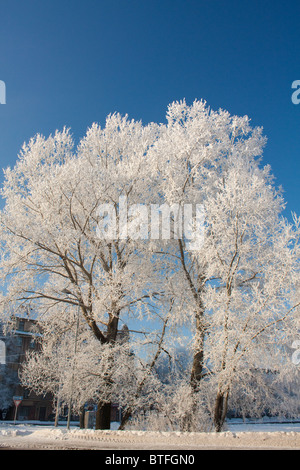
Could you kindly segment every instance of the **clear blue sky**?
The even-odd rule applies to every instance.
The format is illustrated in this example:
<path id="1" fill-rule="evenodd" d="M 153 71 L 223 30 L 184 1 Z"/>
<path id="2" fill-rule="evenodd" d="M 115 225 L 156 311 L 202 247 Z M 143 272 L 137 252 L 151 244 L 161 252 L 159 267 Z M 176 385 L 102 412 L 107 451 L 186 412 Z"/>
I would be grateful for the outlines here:
<path id="1" fill-rule="evenodd" d="M 268 139 L 263 161 L 270 164 L 276 177 L 276 182 L 284 186 L 288 212 L 295 211 L 300 215 L 299 194 L 300 105 L 294 105 L 291 100 L 293 80 L 300 80 L 300 0 L 65 0 L 0 0 L 0 79 L 6 82 L 6 105 L 0 105 L 0 167 L 13 166 L 22 143 L 37 133 L 47 135 L 67 125 L 78 140 L 94 121 L 103 124 L 107 115 L 116 111 L 147 123 L 151 121 L 164 122 L 167 105 L 173 101 L 185 98 L 190 105 L 194 99 L 205 99 L 213 109 L 226 108 L 231 114 L 248 115 L 254 125 L 263 126 Z"/>

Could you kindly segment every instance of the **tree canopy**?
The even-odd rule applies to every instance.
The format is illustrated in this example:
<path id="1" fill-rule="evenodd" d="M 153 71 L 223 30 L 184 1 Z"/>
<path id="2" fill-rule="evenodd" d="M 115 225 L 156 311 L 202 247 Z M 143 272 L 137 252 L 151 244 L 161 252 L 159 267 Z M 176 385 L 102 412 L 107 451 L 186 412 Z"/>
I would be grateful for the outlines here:
<path id="1" fill-rule="evenodd" d="M 6 205 L 1 213 L 1 257 L 0 266 L 3 288 L 1 299 L 2 316 L 7 319 L 25 303 L 33 306 L 49 340 L 43 352 L 51 356 L 49 338 L 60 339 L 60 332 L 78 312 L 83 333 L 76 369 L 78 397 L 81 385 L 83 401 L 88 399 L 83 390 L 93 390 L 89 398 L 98 400 L 97 427 L 109 427 L 109 411 L 113 399 L 117 394 L 125 409 L 123 427 L 143 402 L 163 410 L 163 396 L 172 396 L 179 408 L 179 390 L 190 393 L 189 406 L 181 413 L 180 426 L 189 430 L 201 427 L 200 421 L 212 420 L 216 430 L 221 430 L 230 404 L 236 409 L 246 410 L 255 394 L 255 412 L 262 412 L 266 406 L 278 411 L 281 400 L 285 412 L 296 413 L 297 407 L 291 398 L 289 407 L 279 395 L 287 397 L 285 382 L 299 376 L 297 367 L 291 360 L 290 348 L 299 330 L 299 219 L 293 214 L 293 224 L 282 217 L 285 203 L 280 190 L 275 186 L 270 166 L 262 164 L 262 154 L 266 141 L 261 128 L 252 128 L 248 117 L 232 116 L 224 110 L 213 111 L 205 102 L 196 100 L 190 107 L 185 101 L 172 103 L 168 107 L 165 124 L 143 124 L 117 114 L 109 115 L 104 127 L 94 123 L 76 147 L 69 129 L 64 129 L 47 138 L 37 135 L 24 145 L 14 168 L 6 170 L 2 193 Z M 163 384 L 155 369 L 164 354 L 173 365 L 168 372 L 175 379 Z M 181 344 L 190 355 L 189 369 L 182 373 L 174 351 Z M 118 333 L 128 322 L 136 327 L 129 327 L 129 347 L 123 348 L 118 341 Z M 99 373 L 87 373 L 86 362 L 88 357 Z M 110 390 L 104 401 L 103 390 Z M 36 361 L 36 368 L 40 367 L 43 361 Z"/>

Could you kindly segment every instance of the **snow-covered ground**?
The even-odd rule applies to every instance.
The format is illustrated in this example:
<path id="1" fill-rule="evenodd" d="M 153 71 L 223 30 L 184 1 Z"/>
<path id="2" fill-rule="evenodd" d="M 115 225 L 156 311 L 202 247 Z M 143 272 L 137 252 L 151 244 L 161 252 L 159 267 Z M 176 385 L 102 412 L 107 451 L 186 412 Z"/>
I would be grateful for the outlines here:
<path id="1" fill-rule="evenodd" d="M 56 449 L 60 450 L 75 449 L 106 450 L 153 450 L 157 449 L 166 450 L 231 449 L 300 449 L 300 423 L 278 423 L 274 424 L 268 423 L 240 423 L 236 421 L 229 424 L 227 431 L 221 433 L 171 432 L 125 431 L 120 431 L 113 429 L 109 431 L 81 430 L 74 424 L 68 432 L 65 426 L 60 426 L 56 428 L 50 423 L 34 425 L 29 423 L 16 423 L 0 422 L 0 449 Z"/>

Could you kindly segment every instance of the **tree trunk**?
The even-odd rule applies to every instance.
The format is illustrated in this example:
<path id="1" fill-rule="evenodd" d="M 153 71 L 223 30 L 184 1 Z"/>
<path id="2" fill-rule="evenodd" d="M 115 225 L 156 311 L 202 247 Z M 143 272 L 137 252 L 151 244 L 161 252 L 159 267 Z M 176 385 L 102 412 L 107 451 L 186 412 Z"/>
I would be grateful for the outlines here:
<path id="1" fill-rule="evenodd" d="M 110 429 L 111 414 L 111 410 L 112 402 L 104 402 L 100 400 L 97 407 L 96 416 L 96 420 L 95 429 Z M 110 314 L 110 318 L 107 329 L 107 334 L 105 339 L 106 343 L 114 344 L 117 340 L 118 326 L 120 310 L 118 310 Z M 113 380 L 111 376 L 107 376 L 107 384 L 111 385 Z M 113 354 L 110 359 L 112 365 L 114 361 Z"/>
<path id="2" fill-rule="evenodd" d="M 190 382 L 192 387 L 193 392 L 197 391 L 202 377 L 203 365 L 203 350 L 195 352 L 193 359 Z"/>
<path id="3" fill-rule="evenodd" d="M 224 424 L 227 412 L 228 404 L 228 399 L 229 393 L 228 391 L 224 393 L 218 392 L 215 403 L 214 414 L 214 421 L 215 431 L 220 433 L 222 429 Z"/>
<path id="4" fill-rule="evenodd" d="M 121 422 L 119 427 L 118 430 L 124 430 L 125 427 L 130 418 L 131 418 L 132 414 L 132 409 L 130 408 L 128 408 L 124 413 L 122 416 Z"/>
<path id="5" fill-rule="evenodd" d="M 195 420 L 194 418 L 197 412 L 197 393 L 199 390 L 200 384 L 203 374 L 203 365 L 204 353 L 203 349 L 204 339 L 204 329 L 202 323 L 203 310 L 200 308 L 196 314 L 196 325 L 195 348 L 191 372 L 190 380 L 190 384 L 192 393 L 192 397 L 193 403 L 191 409 L 186 414 L 183 419 L 182 426 L 182 431 L 196 431 L 195 426 Z"/>
<path id="6" fill-rule="evenodd" d="M 110 429 L 111 413 L 111 402 L 106 403 L 108 402 L 102 403 L 104 402 L 100 401 L 97 408 L 96 415 L 96 423 L 95 428 L 98 429 Z"/>
<path id="7" fill-rule="evenodd" d="M 59 400 L 57 399 L 56 409 L 55 416 L 55 424 L 54 424 L 56 428 L 58 426 L 59 414 Z"/>
<path id="8" fill-rule="evenodd" d="M 84 405 L 80 407 L 79 419 L 80 429 L 84 429 L 84 422 L 85 412 Z"/>
<path id="9" fill-rule="evenodd" d="M 197 394 L 203 374 L 204 346 L 204 342 L 205 330 L 203 322 L 204 308 L 202 297 L 204 290 L 206 277 L 203 272 L 199 274 L 196 280 L 191 277 L 189 270 L 186 264 L 185 254 L 182 241 L 178 240 L 181 263 L 183 270 L 196 305 L 195 318 L 196 327 L 195 342 L 195 347 L 193 359 L 193 363 L 191 372 L 190 381 L 193 397 L 193 403 L 192 408 L 186 415 L 183 420 L 183 427 L 192 430 L 193 417 L 197 411 Z"/>
<path id="10" fill-rule="evenodd" d="M 197 412 L 197 393 L 199 390 L 200 382 L 202 377 L 203 365 L 203 350 L 198 351 L 194 352 L 193 361 L 191 372 L 190 383 L 192 395 L 192 399 L 193 403 L 191 408 L 185 415 L 182 420 L 181 431 L 185 432 L 186 431 L 196 431 L 195 426 L 195 420 L 193 419 Z"/>

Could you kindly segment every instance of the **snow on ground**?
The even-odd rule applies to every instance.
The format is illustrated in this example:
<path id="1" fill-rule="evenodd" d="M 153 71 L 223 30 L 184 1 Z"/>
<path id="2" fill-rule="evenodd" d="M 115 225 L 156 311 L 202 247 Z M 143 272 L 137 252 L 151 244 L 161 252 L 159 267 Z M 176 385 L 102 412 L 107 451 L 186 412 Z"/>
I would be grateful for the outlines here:
<path id="1" fill-rule="evenodd" d="M 106 450 L 153 450 L 157 449 L 166 450 L 179 450 L 228 449 L 294 449 L 300 450 L 300 423 L 285 423 L 281 424 L 261 423 L 252 423 L 245 424 L 237 422 L 233 422 L 228 425 L 228 431 L 220 433 L 174 432 L 126 431 L 111 430 L 107 431 L 86 429 L 82 430 L 73 424 L 69 432 L 64 425 L 55 428 L 53 424 L 34 424 L 0 422 L 0 449 L 67 450 L 67 449 Z"/>

